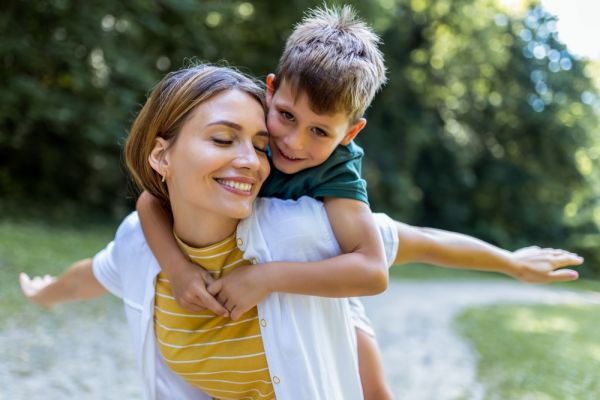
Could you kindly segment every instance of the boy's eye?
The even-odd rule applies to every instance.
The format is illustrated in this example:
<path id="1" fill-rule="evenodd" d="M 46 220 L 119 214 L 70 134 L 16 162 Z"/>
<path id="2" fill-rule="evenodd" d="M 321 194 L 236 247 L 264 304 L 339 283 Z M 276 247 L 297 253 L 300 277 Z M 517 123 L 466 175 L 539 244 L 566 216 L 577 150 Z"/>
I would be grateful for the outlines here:
<path id="1" fill-rule="evenodd" d="M 315 127 L 312 130 L 314 134 L 320 137 L 326 137 L 329 135 L 323 129 Z"/>
<path id="2" fill-rule="evenodd" d="M 290 113 L 286 111 L 281 111 L 281 114 L 283 118 L 289 121 L 293 121 L 294 120 L 294 116 Z"/>

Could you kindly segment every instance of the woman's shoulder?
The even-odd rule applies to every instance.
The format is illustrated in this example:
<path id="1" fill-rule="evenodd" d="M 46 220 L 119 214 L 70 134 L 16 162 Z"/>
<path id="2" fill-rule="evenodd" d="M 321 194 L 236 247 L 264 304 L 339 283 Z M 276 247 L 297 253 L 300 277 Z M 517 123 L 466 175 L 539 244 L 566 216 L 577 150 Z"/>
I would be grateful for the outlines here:
<path id="1" fill-rule="evenodd" d="M 143 233 L 141 229 L 141 224 L 137 212 L 133 211 L 123 219 L 118 228 L 115 237 L 116 240 L 134 240 L 141 237 L 143 240 Z"/>
<path id="2" fill-rule="evenodd" d="M 296 200 L 286 200 L 275 198 L 259 198 L 255 201 L 253 209 L 253 216 L 257 218 L 263 218 L 267 217 L 271 218 L 273 215 L 288 214 L 314 216 L 318 216 L 322 214 L 326 215 L 323 202 L 307 196 L 303 196 Z"/>
<path id="3" fill-rule="evenodd" d="M 340 250 L 332 230 L 323 203 L 310 197 L 302 197 L 297 200 L 284 200 L 273 198 L 259 198 L 255 203 L 252 216 L 238 225 L 238 234 L 241 238 L 246 237 L 246 241 L 253 243 L 253 247 L 261 247 L 261 244 L 270 249 L 272 259 L 285 259 L 291 261 L 310 261 L 337 254 Z"/>
<path id="4" fill-rule="evenodd" d="M 307 231 L 312 227 L 314 229 L 328 229 L 330 225 L 327 216 L 326 210 L 323 202 L 307 196 L 304 196 L 296 200 L 284 200 L 276 198 L 260 198 L 255 201 L 252 214 L 249 219 L 253 225 L 258 225 L 272 229 L 275 227 L 281 228 L 283 224 L 289 229 Z"/>

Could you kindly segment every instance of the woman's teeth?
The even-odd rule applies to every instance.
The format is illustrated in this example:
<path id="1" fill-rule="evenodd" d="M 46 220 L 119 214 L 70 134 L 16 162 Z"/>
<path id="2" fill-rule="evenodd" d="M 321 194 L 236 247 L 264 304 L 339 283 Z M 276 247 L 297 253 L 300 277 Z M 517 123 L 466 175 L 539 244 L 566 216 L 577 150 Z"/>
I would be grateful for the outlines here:
<path id="1" fill-rule="evenodd" d="M 218 179 L 217 181 L 222 184 L 229 187 L 243 191 L 249 192 L 252 188 L 252 184 L 248 183 L 244 183 L 230 180 L 226 180 Z"/>

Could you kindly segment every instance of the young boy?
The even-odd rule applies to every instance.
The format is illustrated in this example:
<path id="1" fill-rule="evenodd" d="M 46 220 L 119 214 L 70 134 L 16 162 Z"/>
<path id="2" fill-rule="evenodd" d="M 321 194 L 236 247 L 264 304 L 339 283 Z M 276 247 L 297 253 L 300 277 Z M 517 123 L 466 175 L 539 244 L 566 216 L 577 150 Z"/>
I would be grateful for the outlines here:
<path id="1" fill-rule="evenodd" d="M 270 134 L 271 175 L 261 191 L 262 196 L 295 199 L 306 196 L 322 199 L 336 237 L 344 254 L 319 263 L 306 263 L 307 281 L 315 291 L 319 286 L 356 287 L 358 293 L 383 291 L 387 284 L 387 262 L 373 215 L 369 207 L 365 180 L 361 176 L 362 149 L 352 141 L 367 124 L 363 114 L 377 92 L 386 81 L 383 56 L 378 47 L 379 39 L 368 26 L 358 19 L 349 6 L 338 9 L 323 8 L 312 10 L 296 28 L 288 39 L 276 73 L 267 76 L 267 124 Z M 531 248 L 508 252 L 467 236 L 433 229 L 421 229 L 398 223 L 398 241 L 402 246 L 394 262 L 399 263 L 418 261 L 450 266 L 501 272 L 529 282 L 545 282 L 577 279 L 577 273 L 571 270 L 555 270 L 560 267 L 582 263 L 579 257 L 559 250 Z M 138 201 L 138 210 L 147 240 L 171 284 L 174 296 L 182 307 L 195 311 L 208 308 L 221 315 L 230 315 L 234 319 L 254 304 L 244 303 L 243 294 L 237 299 L 225 298 L 222 294 L 224 284 L 191 262 L 183 255 L 173 237 L 168 214 L 153 197 L 144 192 Z M 384 380 L 379 352 L 370 327 L 361 310 L 359 301 L 354 298 L 361 378 L 366 399 L 385 399 L 393 397 Z"/>

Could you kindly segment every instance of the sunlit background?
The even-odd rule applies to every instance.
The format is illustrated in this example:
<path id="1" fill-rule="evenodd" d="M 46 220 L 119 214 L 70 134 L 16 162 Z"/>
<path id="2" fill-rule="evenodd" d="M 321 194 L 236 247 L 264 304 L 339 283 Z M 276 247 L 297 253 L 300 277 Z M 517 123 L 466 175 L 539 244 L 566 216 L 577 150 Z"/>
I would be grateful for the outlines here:
<path id="1" fill-rule="evenodd" d="M 0 351 L 8 361 L 0 364 L 0 399 L 9 386 L 7 398 L 46 398 L 47 387 L 65 394 L 55 398 L 103 398 L 87 394 L 100 393 L 111 398 L 132 398 L 99 371 L 113 371 L 123 380 L 131 380 L 120 371 L 136 372 L 115 362 L 124 351 L 103 354 L 99 363 L 97 347 L 91 347 L 81 364 L 66 362 L 87 343 L 80 326 L 95 327 L 122 314 L 116 300 L 64 308 L 50 314 L 26 304 L 15 282 L 20 270 L 35 274 L 58 273 L 74 260 L 92 255 L 110 240 L 120 219 L 132 209 L 136 195 L 123 165 L 121 151 L 130 124 L 149 91 L 163 75 L 197 60 L 230 63 L 262 79 L 275 69 L 287 35 L 308 8 L 321 5 L 323 0 L 141 0 L 137 1 L 13 0 L 4 3 L 0 17 L 0 288 Z M 367 112 L 368 126 L 356 140 L 366 151 L 363 170 L 372 207 L 409 223 L 443 228 L 470 234 L 511 250 L 533 244 L 571 249 L 586 256 L 582 281 L 568 286 L 597 290 L 600 273 L 600 30 L 600 0 L 348 0 L 382 38 L 389 81 Z M 597 335 L 598 307 L 565 306 L 500 306 L 471 310 L 457 320 L 479 355 L 477 380 L 485 384 L 492 399 L 600 399 L 600 362 Z M 455 280 L 467 275 L 414 266 L 394 269 L 403 281 L 432 279 L 445 273 Z M 96 369 L 83 380 L 83 363 Z M 412 366 L 389 365 L 404 374 Z M 50 371 L 55 373 L 47 382 L 39 379 Z M 118 325 L 108 332 L 121 332 Z"/>
<path id="2" fill-rule="evenodd" d="M 600 101 L 598 94 L 598 26 L 593 19 L 599 7 L 596 1 L 470 0 L 372 0 L 350 2 L 381 36 L 390 81 L 367 111 L 368 128 L 356 141 L 366 149 L 364 168 L 372 206 L 405 221 L 469 233 L 510 249 L 530 243 L 570 248 L 588 255 L 590 273 L 599 259 L 600 195 L 598 121 Z M 5 73 L 1 76 L 0 113 L 0 203 L 10 216 L 35 215 L 62 220 L 80 220 L 80 215 L 119 218 L 131 209 L 136 195 L 121 162 L 120 150 L 130 123 L 149 89 L 168 71 L 197 60 L 216 62 L 225 60 L 262 79 L 276 68 L 278 57 L 293 26 L 308 8 L 322 4 L 318 1 L 276 2 L 265 0 L 192 0 L 125 3 L 110 1 L 95 4 L 50 0 L 31 4 L 23 1 L 10 2 L 3 12 L 0 54 Z"/>

